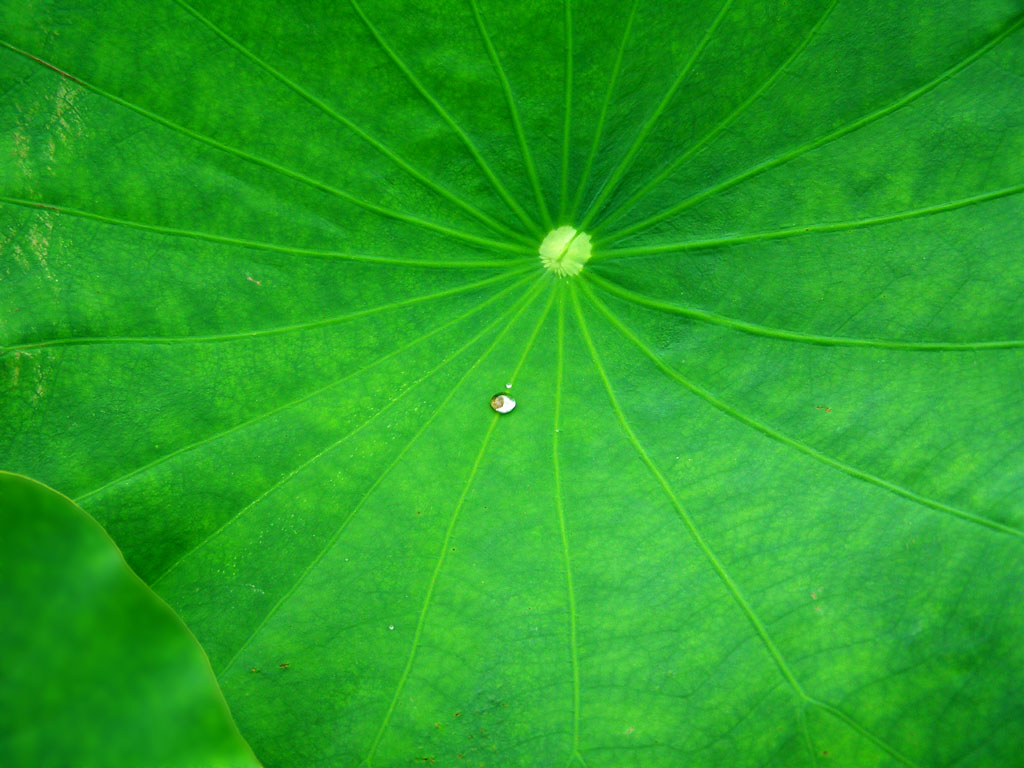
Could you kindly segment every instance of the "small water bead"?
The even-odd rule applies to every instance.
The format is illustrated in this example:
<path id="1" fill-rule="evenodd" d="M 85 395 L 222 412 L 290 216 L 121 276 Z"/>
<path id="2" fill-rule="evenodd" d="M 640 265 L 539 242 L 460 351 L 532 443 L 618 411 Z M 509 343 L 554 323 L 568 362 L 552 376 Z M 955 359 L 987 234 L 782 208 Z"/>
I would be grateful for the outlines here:
<path id="1" fill-rule="evenodd" d="M 502 393 L 498 393 L 493 396 L 490 401 L 490 405 L 494 411 L 503 414 L 511 412 L 516 406 L 516 401 L 508 395 Z"/>

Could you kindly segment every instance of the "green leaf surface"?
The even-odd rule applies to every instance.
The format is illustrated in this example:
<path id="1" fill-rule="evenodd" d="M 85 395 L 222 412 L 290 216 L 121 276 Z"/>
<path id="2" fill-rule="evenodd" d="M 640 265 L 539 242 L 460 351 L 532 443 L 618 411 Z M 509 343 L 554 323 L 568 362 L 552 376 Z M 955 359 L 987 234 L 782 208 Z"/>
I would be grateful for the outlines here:
<path id="1" fill-rule="evenodd" d="M 1018 0 L 912 3 L 823 0 L 368 2 L 11 0 L 0 6 L 2 203 L 0 463 L 62 489 L 104 524 L 134 568 L 184 618 L 207 652 L 242 732 L 267 766 L 956 766 L 1012 766 L 1023 751 L 1024 411 L 1024 9 Z M 593 254 L 576 277 L 557 278 L 538 258 L 546 233 L 566 224 L 592 237 Z M 518 407 L 504 416 L 487 408 L 496 391 L 513 395 Z"/>
<path id="2" fill-rule="evenodd" d="M 0 763 L 9 767 L 56 768 L 107 768 L 111 766 L 250 768 L 259 765 L 234 725 L 206 657 L 192 635 L 168 607 L 128 568 L 116 547 L 100 526 L 69 499 L 29 478 L 0 471 L 0 557 L 3 592 L 0 596 L 0 649 L 6 662 L 0 678 Z"/>

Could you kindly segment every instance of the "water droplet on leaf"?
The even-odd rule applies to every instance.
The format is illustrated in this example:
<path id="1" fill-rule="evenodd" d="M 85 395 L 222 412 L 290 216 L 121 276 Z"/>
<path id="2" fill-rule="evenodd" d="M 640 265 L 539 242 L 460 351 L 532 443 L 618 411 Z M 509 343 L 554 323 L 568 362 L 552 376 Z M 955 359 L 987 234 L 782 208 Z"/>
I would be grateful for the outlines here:
<path id="1" fill-rule="evenodd" d="M 491 408 L 499 413 L 504 414 L 508 413 L 516 407 L 516 401 L 508 395 L 500 393 L 493 396 L 490 401 Z"/>

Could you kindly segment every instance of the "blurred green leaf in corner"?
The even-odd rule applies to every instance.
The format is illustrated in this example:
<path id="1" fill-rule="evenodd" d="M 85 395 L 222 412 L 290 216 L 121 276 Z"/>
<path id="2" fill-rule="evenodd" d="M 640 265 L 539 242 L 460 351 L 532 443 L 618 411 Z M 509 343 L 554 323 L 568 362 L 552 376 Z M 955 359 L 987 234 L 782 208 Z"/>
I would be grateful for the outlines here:
<path id="1" fill-rule="evenodd" d="M 103 766 L 247 768 L 258 764 L 231 718 L 202 649 L 176 615 L 127 566 L 113 542 L 90 516 L 61 494 L 26 477 L 0 471 L 0 705 L 0 765 L 9 768 L 91 768 Z"/>

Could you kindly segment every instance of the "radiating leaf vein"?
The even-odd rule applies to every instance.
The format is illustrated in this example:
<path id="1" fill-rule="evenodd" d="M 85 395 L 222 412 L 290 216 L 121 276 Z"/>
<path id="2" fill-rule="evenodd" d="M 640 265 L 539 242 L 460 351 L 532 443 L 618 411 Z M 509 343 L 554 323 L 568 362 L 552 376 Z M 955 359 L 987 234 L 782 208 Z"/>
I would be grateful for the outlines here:
<path id="1" fill-rule="evenodd" d="M 419 336 L 407 343 L 367 363 L 331 382 L 306 393 L 297 398 L 214 434 L 165 454 L 141 466 L 115 478 L 79 496 L 75 501 L 80 506 L 90 498 L 182 454 L 199 448 L 301 404 L 381 364 L 420 343 L 440 333 L 455 324 L 465 320 L 489 306 L 507 293 L 524 284 L 524 279 L 499 291 L 465 313 L 454 316 L 446 322 Z"/>
<path id="2" fill-rule="evenodd" d="M 383 471 L 328 539 L 324 546 L 303 570 L 298 577 L 262 618 L 217 675 L 219 680 L 226 674 L 260 631 L 299 587 L 337 542 L 349 524 L 372 493 L 431 424 L 468 376 L 501 340 L 511 324 L 532 302 L 539 291 L 539 284 L 535 284 L 506 312 L 496 318 L 464 345 L 445 359 L 442 364 L 430 370 L 403 393 L 405 394 L 467 349 L 511 315 L 509 323 L 496 337 L 481 356 L 473 363 L 439 403 L 432 413 Z M 299 466 L 248 506 L 247 509 L 288 480 L 320 458 L 350 436 L 351 432 Z M 401 398 L 397 398 L 371 417 L 371 421 Z M 356 429 L 361 429 L 369 422 L 365 422 Z M 244 508 L 235 518 L 242 514 Z"/>
<path id="3" fill-rule="evenodd" d="M 546 227 L 550 230 L 554 225 L 542 191 L 534 162 L 523 128 L 518 109 L 506 73 L 488 32 L 476 1 L 469 0 L 479 32 L 500 83 L 503 92 L 526 169 L 529 182 L 533 190 L 537 206 Z"/>
<path id="4" fill-rule="evenodd" d="M 571 765 L 575 758 L 583 759 L 579 753 L 580 681 L 577 623 L 578 617 L 575 597 L 572 562 L 564 510 L 559 452 L 559 437 L 561 425 L 561 412 L 564 375 L 564 342 L 565 336 L 564 285 L 559 285 L 554 423 L 552 446 L 552 459 L 555 494 L 555 502 L 562 548 L 562 567 L 565 573 L 569 624 L 569 639 L 573 689 L 572 735 L 571 750 L 567 765 Z"/>
<path id="5" fill-rule="evenodd" d="M 831 14 L 839 0 L 832 0 L 823 13 L 794 50 L 759 87 L 711 130 L 668 165 L 651 180 L 601 220 L 593 231 L 603 230 L 651 192 L 659 184 L 701 148 L 709 143 L 744 113 L 754 101 L 770 88 L 807 47 Z"/>
<path id="6" fill-rule="evenodd" d="M 164 235 L 195 239 L 223 244 L 300 256 L 396 266 L 409 266 L 451 269 L 504 267 L 526 259 L 515 260 L 507 258 L 490 260 L 438 259 L 417 259 L 349 253 L 341 251 L 302 248 L 240 238 L 201 231 L 182 229 L 124 219 L 48 203 L 0 195 L 0 203 L 51 211 L 116 226 L 121 226 Z M 536 256 L 537 248 L 506 243 L 501 250 Z M 488 247 L 499 247 L 491 243 Z"/>
<path id="7" fill-rule="evenodd" d="M 573 99 L 573 75 L 574 77 L 572 4 L 571 0 L 563 0 L 565 36 L 564 41 L 565 53 L 564 78 L 564 93 L 565 101 L 563 125 L 562 155 L 560 179 L 559 204 L 559 224 L 565 223 L 568 202 L 569 152 L 569 147 L 571 140 L 571 119 Z"/>
<path id="8" fill-rule="evenodd" d="M 597 198 L 592 204 L 588 213 L 584 217 L 580 229 L 585 230 L 601 210 L 608 197 L 617 187 L 659 119 L 664 113 L 675 94 L 708 44 L 730 8 L 733 0 L 725 0 L 718 13 L 700 40 L 681 71 L 677 76 L 651 115 L 642 127 L 624 156 L 605 183 Z"/>
<path id="9" fill-rule="evenodd" d="M 1024 339 L 995 340 L 967 342 L 922 342 L 854 337 L 806 333 L 757 324 L 708 311 L 654 299 L 629 290 L 599 276 L 593 271 L 587 275 L 587 280 L 600 289 L 639 306 L 678 315 L 702 322 L 731 328 L 752 335 L 816 345 L 877 348 L 913 351 L 978 351 L 988 349 L 1004 349 L 1024 347 Z"/>
<path id="10" fill-rule="evenodd" d="M 587 347 L 620 425 L 644 464 L 655 478 L 669 499 L 691 536 L 755 631 L 786 681 L 792 688 L 800 700 L 830 713 L 906 765 L 917 768 L 915 763 L 854 719 L 837 708 L 808 694 L 794 675 L 763 623 L 717 556 L 700 533 L 689 514 L 681 504 L 667 480 L 651 459 L 630 425 L 618 401 L 588 329 L 573 285 L 572 298 L 580 332 Z M 596 298 L 588 291 L 587 298 L 596 304 Z"/>
<path id="11" fill-rule="evenodd" d="M 457 196 L 439 183 L 428 177 L 379 140 L 350 119 L 271 65 L 237 40 L 232 37 L 184 0 L 173 0 L 181 7 L 208 28 L 222 40 L 294 92 L 346 127 L 416 179 L 483 223 L 496 232 L 518 239 L 527 244 L 532 244 L 522 233 L 511 229 L 484 212 L 479 208 Z"/>
<path id="12" fill-rule="evenodd" d="M 353 8 L 380 47 L 402 72 L 410 83 L 433 108 L 458 136 L 500 196 L 521 221 L 527 229 L 537 235 L 543 235 L 536 222 L 532 220 L 510 194 L 486 162 L 468 135 L 434 96 L 430 94 L 415 75 L 385 40 L 356 0 L 349 0 Z"/>
<path id="13" fill-rule="evenodd" d="M 608 237 L 608 241 L 618 240 L 646 229 L 694 205 L 702 200 L 726 190 L 760 174 L 784 164 L 800 156 L 854 132 L 867 125 L 892 114 L 951 79 L 983 56 L 1024 25 L 1024 15 L 959 62 L 950 67 L 931 80 L 885 106 L 852 121 L 831 132 L 793 149 L 761 162 L 743 172 L 695 194 L 655 215 L 620 230 Z"/>
<path id="14" fill-rule="evenodd" d="M 776 240 L 816 233 L 825 233 L 847 231 L 897 222 L 948 212 L 974 205 L 1024 193 L 1024 183 L 945 202 L 890 214 L 836 222 L 813 223 L 770 231 L 675 243 L 656 243 L 647 245 L 604 250 L 593 258 L 593 262 L 641 256 L 702 249 L 753 242 Z M 594 247 L 601 246 L 599 241 Z"/>
<path id="15" fill-rule="evenodd" d="M 36 341 L 8 346 L 0 349 L 0 353 L 61 346 L 81 346 L 103 344 L 134 344 L 153 345 L 218 343 L 266 337 L 328 327 L 382 312 L 411 306 L 468 292 L 521 275 L 528 271 L 535 271 L 533 267 L 524 267 L 494 277 L 434 293 L 415 297 L 314 321 L 226 334 L 167 336 L 85 337 L 69 337 Z"/>
<path id="16" fill-rule="evenodd" d="M 450 541 L 466 498 L 473 484 L 500 416 L 493 414 L 482 442 L 459 497 L 453 508 L 438 557 L 430 578 L 411 643 L 407 660 L 396 686 L 394 694 L 374 739 L 370 745 L 362 764 L 370 766 L 388 726 L 416 658 L 416 653 L 439 575 L 447 559 Z M 554 293 L 552 289 L 545 309 L 539 318 L 509 379 L 514 381 L 526 360 L 549 313 Z M 524 305 L 510 320 L 496 342 L 511 328 L 528 305 Z M 491 346 L 478 363 L 491 352 Z"/>
<path id="17" fill-rule="evenodd" d="M 579 212 L 584 192 L 590 177 L 592 168 L 601 140 L 610 102 L 618 77 L 626 45 L 631 32 L 639 0 L 633 0 L 631 8 L 616 55 L 605 94 L 588 155 L 575 192 L 570 219 L 575 220 Z"/>
<path id="18" fill-rule="evenodd" d="M 692 382 L 665 364 L 653 350 L 642 341 L 583 284 L 583 289 L 596 308 L 628 339 L 661 370 L 693 393 L 719 410 L 764 435 L 817 460 L 854 478 L 870 483 L 911 501 L 967 522 L 1024 539 L 1024 531 L 977 514 L 953 507 L 910 490 L 834 458 L 783 433 L 727 404 L 707 390 Z"/>
<path id="19" fill-rule="evenodd" d="M 397 210 L 376 204 L 290 168 L 237 148 L 181 125 L 84 80 L 71 76 L 49 63 L 0 39 L 0 46 L 25 57 L 67 77 L 88 90 L 167 128 L 220 151 L 269 170 L 362 208 L 386 217 L 422 228 L 438 232 L 461 240 L 507 251 L 513 244 L 471 234 Z"/>

